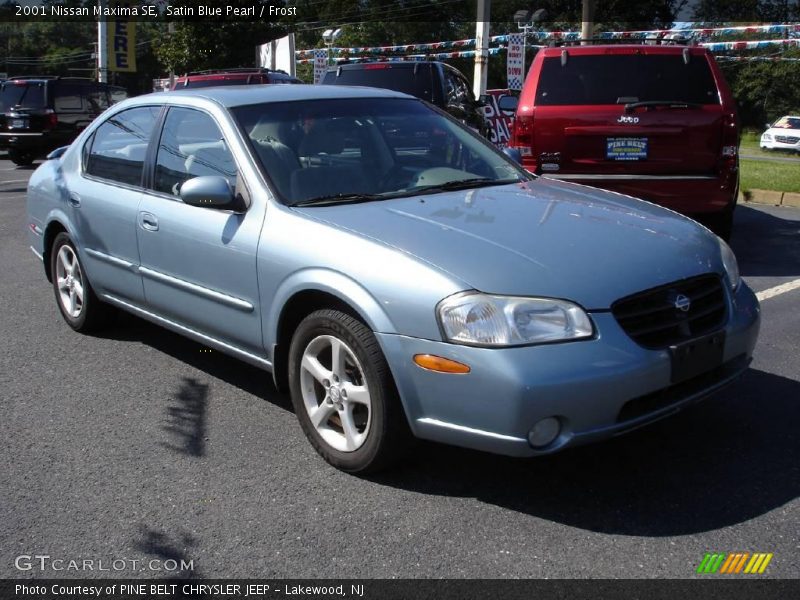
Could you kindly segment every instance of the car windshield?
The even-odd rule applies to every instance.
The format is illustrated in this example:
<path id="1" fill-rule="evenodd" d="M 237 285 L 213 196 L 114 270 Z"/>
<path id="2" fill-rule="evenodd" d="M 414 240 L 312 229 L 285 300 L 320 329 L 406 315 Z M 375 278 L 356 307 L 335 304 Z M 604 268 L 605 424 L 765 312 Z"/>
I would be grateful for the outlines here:
<path id="1" fill-rule="evenodd" d="M 773 128 L 792 129 L 800 129 L 800 117 L 782 117 L 772 125 Z"/>
<path id="2" fill-rule="evenodd" d="M 517 182 L 533 177 L 464 127 L 418 100 L 386 98 L 350 98 L 261 104 L 235 108 L 232 112 L 248 137 L 266 175 L 273 183 L 286 204 L 303 204 L 363 201 Z"/>
<path id="3" fill-rule="evenodd" d="M 570 55 L 563 65 L 560 57 L 546 58 L 543 63 L 541 75 L 536 94 L 536 105 L 604 105 L 640 102 L 666 102 L 700 104 L 719 104 L 720 100 L 718 90 L 707 60 L 701 56 L 693 56 L 686 64 L 681 54 L 658 55 L 620 54 L 598 55 Z"/>
<path id="4" fill-rule="evenodd" d="M 24 108 L 40 108 L 45 105 L 44 92 L 44 82 L 13 81 L 2 83 L 0 94 L 0 109 L 5 110 L 18 106 Z"/>

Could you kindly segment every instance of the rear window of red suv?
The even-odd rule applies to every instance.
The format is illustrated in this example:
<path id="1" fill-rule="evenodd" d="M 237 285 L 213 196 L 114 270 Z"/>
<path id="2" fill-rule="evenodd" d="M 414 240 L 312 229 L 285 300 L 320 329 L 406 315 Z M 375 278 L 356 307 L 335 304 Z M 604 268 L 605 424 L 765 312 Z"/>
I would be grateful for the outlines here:
<path id="1" fill-rule="evenodd" d="M 688 64 L 684 62 L 682 54 L 659 54 L 655 55 L 633 54 L 608 54 L 604 55 L 569 55 L 564 66 L 560 57 L 545 58 L 536 93 L 536 105 L 602 105 L 649 101 L 683 102 L 706 105 L 720 103 L 719 93 L 707 59 L 702 56 L 691 56 Z"/>

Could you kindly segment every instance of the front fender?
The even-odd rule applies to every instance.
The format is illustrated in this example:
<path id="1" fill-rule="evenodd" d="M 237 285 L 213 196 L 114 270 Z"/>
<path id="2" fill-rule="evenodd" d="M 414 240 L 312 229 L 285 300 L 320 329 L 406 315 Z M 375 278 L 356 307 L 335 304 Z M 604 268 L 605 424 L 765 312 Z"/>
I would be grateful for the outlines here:
<path id="1" fill-rule="evenodd" d="M 325 292 L 338 298 L 352 307 L 373 331 L 383 333 L 397 333 L 395 325 L 374 296 L 361 285 L 347 275 L 332 269 L 315 267 L 296 271 L 283 280 L 274 293 L 269 311 L 264 313 L 264 328 L 266 347 L 270 348 L 277 342 L 280 317 L 283 309 L 292 297 L 300 292 L 311 291 Z"/>

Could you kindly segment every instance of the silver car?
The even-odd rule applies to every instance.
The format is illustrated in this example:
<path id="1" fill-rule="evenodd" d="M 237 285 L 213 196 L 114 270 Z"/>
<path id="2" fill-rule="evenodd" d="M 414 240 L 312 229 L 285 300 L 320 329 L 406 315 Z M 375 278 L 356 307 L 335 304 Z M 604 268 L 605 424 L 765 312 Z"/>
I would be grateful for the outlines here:
<path id="1" fill-rule="evenodd" d="M 675 412 L 729 383 L 749 366 L 759 327 L 759 304 L 738 273 L 735 257 L 726 244 L 694 221 L 652 204 L 618 194 L 532 176 L 458 122 L 421 101 L 394 91 L 332 86 L 247 86 L 152 94 L 118 103 L 88 127 L 68 149 L 42 164 L 31 177 L 27 196 L 30 248 L 40 257 L 64 320 L 78 332 L 104 325 L 112 310 L 123 309 L 270 371 L 279 389 L 289 389 L 299 422 L 312 444 L 329 463 L 349 472 L 366 472 L 388 465 L 416 437 L 515 456 L 534 456 L 613 436 Z"/>

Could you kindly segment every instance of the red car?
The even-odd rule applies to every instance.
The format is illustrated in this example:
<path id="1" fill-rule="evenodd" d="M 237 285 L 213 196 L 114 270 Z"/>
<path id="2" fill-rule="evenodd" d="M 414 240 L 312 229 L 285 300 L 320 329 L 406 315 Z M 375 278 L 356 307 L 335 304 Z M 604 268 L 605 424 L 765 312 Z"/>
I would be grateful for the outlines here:
<path id="1" fill-rule="evenodd" d="M 291 76 L 283 71 L 252 67 L 253 68 L 239 68 L 219 70 L 211 70 L 195 72 L 184 75 L 175 79 L 173 90 L 181 89 L 230 85 L 269 84 L 299 84 L 303 83 L 300 79 Z"/>
<path id="2" fill-rule="evenodd" d="M 510 147 L 519 150 L 523 166 L 534 173 L 594 186 L 642 198 L 698 219 L 723 238 L 729 238 L 738 190 L 738 151 L 739 129 L 734 100 L 720 70 L 711 54 L 703 47 L 648 45 L 598 45 L 545 48 L 535 56 L 518 102 Z M 516 108 L 512 97 L 503 98 L 500 105 L 507 110 Z"/>

